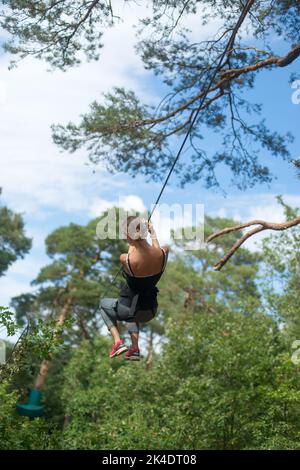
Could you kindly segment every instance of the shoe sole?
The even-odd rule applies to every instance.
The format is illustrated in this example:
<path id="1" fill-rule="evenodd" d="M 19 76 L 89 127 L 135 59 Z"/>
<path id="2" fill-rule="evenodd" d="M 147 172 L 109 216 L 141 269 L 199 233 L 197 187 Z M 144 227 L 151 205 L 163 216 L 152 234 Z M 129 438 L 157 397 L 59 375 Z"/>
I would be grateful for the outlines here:
<path id="1" fill-rule="evenodd" d="M 127 351 L 129 349 L 125 346 L 119 349 L 112 355 L 110 355 L 110 358 L 113 358 L 120 355 L 121 354 Z"/>
<path id="2" fill-rule="evenodd" d="M 125 357 L 126 360 L 131 361 L 140 361 L 140 357 Z"/>

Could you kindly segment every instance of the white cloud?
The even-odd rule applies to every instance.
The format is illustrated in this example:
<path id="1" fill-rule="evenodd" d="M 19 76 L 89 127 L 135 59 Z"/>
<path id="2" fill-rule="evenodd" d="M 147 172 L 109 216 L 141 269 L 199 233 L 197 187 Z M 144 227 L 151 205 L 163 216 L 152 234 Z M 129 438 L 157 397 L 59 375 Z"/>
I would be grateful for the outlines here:
<path id="1" fill-rule="evenodd" d="M 5 104 L 7 99 L 7 84 L 2 80 L 0 80 L 0 106 Z"/>
<path id="2" fill-rule="evenodd" d="M 284 212 L 282 207 L 277 204 L 266 204 L 268 205 L 263 205 L 253 206 L 249 208 L 250 219 L 256 219 L 274 222 L 280 222 L 284 220 Z"/>
<path id="3" fill-rule="evenodd" d="M 5 277 L 1 278 L 0 284 L 1 288 L 0 295 L 0 305 L 8 306 L 10 302 L 12 297 L 17 296 L 21 294 L 26 292 L 33 291 L 33 287 L 31 287 L 29 283 L 25 281 L 19 280 L 13 275 L 8 275 Z"/>
<path id="4" fill-rule="evenodd" d="M 29 58 L 21 62 L 17 69 L 8 70 L 9 58 L 4 55 L 0 57 L 0 135 L 1 185 L 4 190 L 4 197 L 13 209 L 35 214 L 41 218 L 47 208 L 62 210 L 67 212 L 87 210 L 92 201 L 95 188 L 98 193 L 109 188 L 120 188 L 118 178 L 109 177 L 109 185 L 106 172 L 98 168 L 97 175 L 92 176 L 91 168 L 85 166 L 86 155 L 84 151 L 73 155 L 61 154 L 51 139 L 50 124 L 60 122 L 77 121 L 81 113 L 88 110 L 88 105 L 95 99 L 101 100 L 101 93 L 109 90 L 114 86 L 124 86 L 135 90 L 141 98 L 152 103 L 157 99 L 148 89 L 141 78 L 146 74 L 141 61 L 134 51 L 135 33 L 132 25 L 138 17 L 140 8 L 122 8 L 123 22 L 106 31 L 104 38 L 105 46 L 102 51 L 99 62 L 83 63 L 80 67 L 71 69 L 64 73 L 60 71 L 47 72 L 45 63 Z"/>
<path id="5" fill-rule="evenodd" d="M 105 46 L 102 51 L 99 62 L 83 63 L 80 67 L 71 69 L 64 73 L 60 71 L 48 73 L 46 64 L 29 58 L 21 62 L 17 69 L 8 70 L 9 56 L 0 55 L 0 185 L 3 189 L 1 200 L 12 209 L 25 213 L 26 229 L 29 236 L 33 236 L 33 249 L 26 258 L 15 263 L 0 281 L 0 290 L 1 304 L 8 304 L 11 297 L 31 289 L 30 282 L 36 275 L 40 267 L 47 262 L 44 253 L 44 238 L 52 227 L 76 217 L 78 213 L 88 214 L 105 192 L 106 200 L 112 192 L 116 198 L 123 192 L 127 193 L 131 183 L 121 175 L 109 175 L 99 166 L 93 174 L 91 167 L 86 166 L 86 155 L 83 150 L 75 155 L 61 154 L 56 146 L 52 143 L 50 125 L 58 122 L 77 121 L 81 113 L 87 111 L 90 103 L 96 99 L 101 100 L 101 93 L 109 90 L 114 86 L 122 86 L 133 89 L 143 99 L 152 103 L 158 98 L 144 85 L 143 78 L 146 73 L 140 59 L 134 52 L 135 34 L 132 25 L 138 14 L 138 9 L 135 4 L 133 8 L 123 9 L 124 21 L 106 32 L 104 38 Z M 139 209 L 144 208 L 142 201 L 137 196 L 131 195 L 123 198 L 123 205 L 133 205 Z"/>
<path id="6" fill-rule="evenodd" d="M 19 280 L 23 278 L 27 278 L 28 272 L 32 273 L 33 277 L 39 273 L 40 268 L 42 264 L 49 263 L 49 259 L 47 259 L 45 254 L 45 257 L 28 256 L 15 262 L 9 269 L 8 274 Z M 2 278 L 0 283 L 2 286 Z"/>
<path id="7" fill-rule="evenodd" d="M 199 6 L 196 14 L 190 14 L 184 17 L 180 22 L 181 26 L 190 30 L 189 36 L 192 41 L 201 41 L 211 39 L 216 36 L 219 30 L 223 26 L 223 21 L 220 17 L 216 17 L 210 21 L 203 25 L 202 24 L 202 18 L 204 13 L 203 9 L 203 5 Z M 207 9 L 210 11 L 212 9 Z"/>
<path id="8" fill-rule="evenodd" d="M 284 196 L 283 197 L 284 202 L 293 207 L 295 207 L 300 208 L 300 196 L 296 195 L 290 195 L 288 194 Z"/>
<path id="9" fill-rule="evenodd" d="M 273 193 L 258 193 L 254 194 L 240 194 L 236 196 L 232 196 L 227 199 L 223 199 L 222 206 L 213 212 L 222 217 L 232 217 L 239 221 L 243 221 L 243 222 L 254 219 L 261 219 L 269 221 L 279 222 L 284 220 L 284 212 L 282 207 L 276 200 L 277 195 Z M 284 202 L 293 207 L 300 207 L 300 196 L 286 193 L 282 195 Z"/>
<path id="10" fill-rule="evenodd" d="M 129 195 L 127 196 L 122 196 L 115 200 L 108 200 L 97 198 L 95 199 L 90 207 L 89 212 L 91 216 L 96 217 L 101 215 L 105 211 L 110 208 L 114 207 L 118 207 L 122 208 L 126 211 L 134 210 L 138 212 L 142 212 L 146 211 L 146 207 L 143 201 L 139 196 L 133 195 Z"/>

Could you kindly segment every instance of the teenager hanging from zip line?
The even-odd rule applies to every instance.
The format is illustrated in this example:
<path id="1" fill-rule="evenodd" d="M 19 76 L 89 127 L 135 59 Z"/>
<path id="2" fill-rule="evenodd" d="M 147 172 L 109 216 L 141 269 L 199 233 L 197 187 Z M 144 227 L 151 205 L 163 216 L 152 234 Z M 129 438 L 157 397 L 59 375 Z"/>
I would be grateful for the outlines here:
<path id="1" fill-rule="evenodd" d="M 153 319 L 157 311 L 158 304 L 157 297 L 158 290 L 156 286 L 162 275 L 166 266 L 169 250 L 168 246 L 160 247 L 153 225 L 145 219 L 139 217 L 131 216 L 127 218 L 124 229 L 129 246 L 128 253 L 120 255 L 120 261 L 122 265 L 122 272 L 125 282 L 122 286 L 120 291 L 119 298 L 105 298 L 100 301 L 100 311 L 103 319 L 114 340 L 114 344 L 108 357 L 112 358 L 126 352 L 125 359 L 138 361 L 140 359 L 139 340 L 139 324 L 148 322 Z M 127 322 L 127 329 L 131 339 L 131 345 L 129 350 L 121 338 L 117 322 L 122 321 Z M 152 241 L 151 246 L 146 240 L 148 231 Z"/>

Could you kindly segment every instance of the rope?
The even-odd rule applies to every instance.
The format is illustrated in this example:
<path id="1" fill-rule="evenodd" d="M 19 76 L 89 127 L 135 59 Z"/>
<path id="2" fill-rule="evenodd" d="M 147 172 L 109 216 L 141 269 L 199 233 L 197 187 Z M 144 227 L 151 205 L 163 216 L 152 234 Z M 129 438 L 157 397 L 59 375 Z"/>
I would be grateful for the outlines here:
<path id="1" fill-rule="evenodd" d="M 232 50 L 234 43 L 235 39 L 239 29 L 244 21 L 255 0 L 248 0 L 244 6 L 239 18 L 233 30 L 225 49 L 222 54 L 213 74 L 211 76 L 208 85 L 203 89 L 205 90 L 196 113 L 195 114 L 189 126 L 185 136 L 176 155 L 161 189 L 156 200 L 154 205 L 148 218 L 149 223 L 155 210 L 167 185 L 169 180 L 180 157 L 189 136 L 196 122 L 202 107 L 212 85 L 218 73 L 222 67 L 225 56 L 230 54 Z M 114 285 L 115 282 L 122 269 L 121 267 L 114 277 L 110 284 L 110 285 Z"/>
<path id="2" fill-rule="evenodd" d="M 207 86 L 204 89 L 203 95 L 196 113 L 191 121 L 185 136 L 176 155 L 161 189 L 150 214 L 148 218 L 149 223 L 155 210 L 158 205 L 162 195 L 165 189 L 183 150 L 189 136 L 196 122 L 202 107 L 209 92 L 210 88 L 213 83 L 215 78 L 222 67 L 225 56 L 230 53 L 233 47 L 236 35 L 246 16 L 253 4 L 255 0 L 248 0 L 244 6 L 240 16 L 233 30 L 229 40 L 212 75 L 211 76 Z M 13 357 L 15 351 L 22 338 L 27 336 L 30 329 L 30 323 L 29 319 L 27 324 L 23 330 L 14 346 L 6 363 L 10 363 Z M 122 269 L 122 266 L 116 274 L 111 282 L 109 287 L 114 284 Z M 107 291 L 105 291 L 104 297 Z"/>
<path id="3" fill-rule="evenodd" d="M 232 32 L 231 36 L 215 70 L 211 77 L 208 85 L 206 88 L 197 111 L 189 126 L 189 127 L 180 147 L 174 160 L 160 192 L 158 196 L 148 219 L 149 222 L 153 214 L 167 185 L 171 175 L 179 159 L 188 138 L 191 132 L 198 117 L 211 86 L 212 85 L 217 74 L 222 67 L 224 58 L 232 49 L 236 35 L 247 14 L 252 6 L 255 0 L 248 0 L 242 11 L 240 16 Z"/>
<path id="4" fill-rule="evenodd" d="M 22 338 L 27 336 L 29 332 L 30 328 L 30 322 L 27 318 L 27 324 L 22 331 L 16 342 L 13 347 L 8 358 L 7 360 L 6 358 L 6 364 L 9 364 L 12 360 L 14 353 L 18 345 L 22 339 Z"/>

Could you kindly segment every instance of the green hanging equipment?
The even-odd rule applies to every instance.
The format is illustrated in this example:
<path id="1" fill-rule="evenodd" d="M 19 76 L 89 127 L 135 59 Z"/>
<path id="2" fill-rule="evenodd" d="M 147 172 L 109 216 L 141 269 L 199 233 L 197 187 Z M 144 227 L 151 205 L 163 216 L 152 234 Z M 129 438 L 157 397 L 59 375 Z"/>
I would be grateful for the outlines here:
<path id="1" fill-rule="evenodd" d="M 20 416 L 24 416 L 32 418 L 41 417 L 44 415 L 44 407 L 41 403 L 42 393 L 41 391 L 36 389 L 32 389 L 30 392 L 27 403 L 23 403 L 19 404 L 16 405 L 17 411 Z"/>

